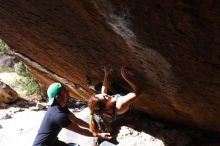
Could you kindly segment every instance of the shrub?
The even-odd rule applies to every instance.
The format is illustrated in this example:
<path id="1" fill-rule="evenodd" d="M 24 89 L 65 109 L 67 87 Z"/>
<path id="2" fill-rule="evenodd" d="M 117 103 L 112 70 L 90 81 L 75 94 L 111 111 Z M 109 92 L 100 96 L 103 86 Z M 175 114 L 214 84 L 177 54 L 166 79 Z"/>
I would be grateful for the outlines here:
<path id="1" fill-rule="evenodd" d="M 28 96 L 33 94 L 35 93 L 39 93 L 40 91 L 40 87 L 36 80 L 31 76 L 25 65 L 21 62 L 20 62 L 16 59 L 14 59 L 14 63 L 15 61 L 17 65 L 15 68 L 15 71 L 18 75 L 22 77 L 23 78 L 18 79 L 17 78 L 15 82 L 12 86 L 11 84 L 12 88 L 17 88 L 26 91 L 26 95 Z M 0 39 L 0 55 L 5 53 L 8 48 L 8 47 L 4 41 Z M 2 67 L 4 68 L 0 68 L 0 73 L 3 72 L 12 72 L 13 70 L 13 68 L 9 67 Z"/>
<path id="2" fill-rule="evenodd" d="M 19 76 L 23 76 L 22 77 L 21 79 L 17 79 L 15 82 L 14 87 L 16 88 L 20 88 L 21 90 L 25 90 L 27 96 L 31 95 L 35 93 L 39 93 L 40 91 L 40 87 L 36 80 L 32 77 L 24 64 L 20 62 L 16 68 L 15 71 Z"/>
<path id="3" fill-rule="evenodd" d="M 26 67 L 23 63 L 19 62 L 21 63 L 18 63 L 17 68 L 16 66 L 15 72 L 19 75 L 25 77 L 29 77 L 30 75 Z"/>
<path id="4" fill-rule="evenodd" d="M 4 53 L 5 53 L 6 49 L 6 45 L 0 38 L 0 55 Z"/>
<path id="5" fill-rule="evenodd" d="M 27 92 L 25 93 L 28 97 L 29 96 L 35 93 L 39 93 L 40 89 L 39 85 L 38 84 L 34 78 L 30 77 L 23 77 L 25 78 L 18 79 L 16 80 L 14 85 L 13 86 L 14 88 L 18 88 L 22 90 L 24 90 Z"/>

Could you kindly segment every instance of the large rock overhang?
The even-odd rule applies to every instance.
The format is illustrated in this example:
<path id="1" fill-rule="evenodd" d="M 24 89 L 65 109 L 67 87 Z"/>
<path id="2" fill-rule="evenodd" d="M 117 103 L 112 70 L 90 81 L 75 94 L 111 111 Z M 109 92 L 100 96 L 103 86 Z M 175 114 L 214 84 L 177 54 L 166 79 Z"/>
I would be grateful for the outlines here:
<path id="1" fill-rule="evenodd" d="M 121 79 L 119 70 L 121 66 L 127 66 L 132 69 L 139 86 L 143 88 L 144 92 L 134 104 L 135 108 L 146 112 L 155 117 L 173 121 L 217 132 L 220 132 L 220 57 L 219 40 L 220 36 L 219 5 L 217 1 L 211 0 L 205 0 L 198 3 L 194 1 L 165 1 L 161 0 L 155 1 L 143 1 L 139 0 L 133 1 L 124 0 L 119 1 L 115 0 L 109 1 L 108 0 L 80 1 L 75 0 L 71 1 L 49 0 L 45 1 L 9 0 L 0 0 L 0 38 L 4 40 L 15 53 L 18 58 L 26 62 L 39 80 L 47 84 L 57 80 L 62 81 L 67 84 L 74 97 L 87 100 L 94 92 L 90 90 L 86 84 L 87 76 L 91 79 L 94 84 L 102 81 L 103 77 L 103 73 L 100 67 L 104 64 L 111 65 L 115 69 L 110 78 L 126 88 L 130 87 Z"/>

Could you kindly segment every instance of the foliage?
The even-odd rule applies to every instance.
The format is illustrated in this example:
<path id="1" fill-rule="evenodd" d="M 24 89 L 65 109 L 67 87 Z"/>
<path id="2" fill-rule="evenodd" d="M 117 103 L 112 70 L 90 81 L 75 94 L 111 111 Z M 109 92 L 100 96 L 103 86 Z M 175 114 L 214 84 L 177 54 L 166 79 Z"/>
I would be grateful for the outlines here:
<path id="1" fill-rule="evenodd" d="M 16 80 L 14 85 L 13 86 L 14 88 L 18 88 L 22 90 L 25 90 L 26 91 L 26 95 L 28 96 L 34 94 L 34 93 L 38 93 L 40 90 L 38 83 L 31 77 L 23 77 L 25 78 L 19 79 Z"/>
<path id="2" fill-rule="evenodd" d="M 16 80 L 14 85 L 13 86 L 17 88 L 20 88 L 22 90 L 26 90 L 26 94 L 27 96 L 31 95 L 40 91 L 40 89 L 39 85 L 36 80 L 32 77 L 31 76 L 25 65 L 23 63 L 19 63 L 18 66 L 15 71 L 16 71 L 16 73 L 20 76 L 22 76 L 22 78 Z"/>
<path id="3" fill-rule="evenodd" d="M 5 53 L 6 49 L 6 47 L 7 47 L 5 43 L 0 39 L 0 54 L 1 54 Z"/>
<path id="4" fill-rule="evenodd" d="M 19 75 L 23 77 L 30 77 L 30 75 L 26 67 L 23 63 L 19 62 L 21 63 L 18 63 L 18 65 L 16 69 L 15 68 L 15 72 Z"/>
<path id="5" fill-rule="evenodd" d="M 33 94 L 35 93 L 39 93 L 40 91 L 40 87 L 36 80 L 33 78 L 29 72 L 24 64 L 15 59 L 14 61 L 20 63 L 17 63 L 17 67 L 15 68 L 15 72 L 22 78 L 17 79 L 13 85 L 12 86 L 11 84 L 12 88 L 17 88 L 21 90 L 26 91 L 26 95 L 28 96 Z M 0 38 L 0 55 L 5 53 L 8 48 L 7 44 L 2 40 Z M 13 68 L 9 67 L 2 67 L 4 68 L 0 68 L 0 73 L 5 72 L 12 72 L 13 70 Z"/>

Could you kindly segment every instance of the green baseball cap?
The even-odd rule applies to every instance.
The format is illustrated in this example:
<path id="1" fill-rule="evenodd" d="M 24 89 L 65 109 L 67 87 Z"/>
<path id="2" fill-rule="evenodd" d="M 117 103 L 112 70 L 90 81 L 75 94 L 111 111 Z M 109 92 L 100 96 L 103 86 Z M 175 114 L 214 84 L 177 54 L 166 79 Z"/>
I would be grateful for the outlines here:
<path id="1" fill-rule="evenodd" d="M 54 103 L 54 99 L 56 95 L 58 95 L 61 90 L 63 87 L 64 86 L 60 83 L 54 83 L 52 84 L 48 87 L 47 94 L 49 98 L 49 105 L 52 105 Z"/>

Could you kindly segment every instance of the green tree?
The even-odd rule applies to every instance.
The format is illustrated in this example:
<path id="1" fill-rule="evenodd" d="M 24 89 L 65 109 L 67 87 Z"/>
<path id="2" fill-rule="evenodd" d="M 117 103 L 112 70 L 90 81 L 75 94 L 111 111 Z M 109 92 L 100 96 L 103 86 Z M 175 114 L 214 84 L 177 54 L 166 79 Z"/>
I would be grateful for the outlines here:
<path id="1" fill-rule="evenodd" d="M 4 53 L 5 53 L 6 49 L 6 45 L 0 38 L 0 55 Z"/>
<path id="2" fill-rule="evenodd" d="M 22 76 L 22 79 L 16 80 L 14 87 L 18 87 L 23 90 L 26 90 L 26 95 L 28 95 L 28 96 L 33 94 L 36 93 L 40 92 L 40 87 L 36 80 L 33 78 L 24 64 L 20 62 L 18 65 L 17 69 L 14 71 L 20 76 Z"/>

